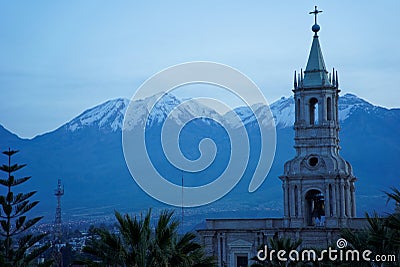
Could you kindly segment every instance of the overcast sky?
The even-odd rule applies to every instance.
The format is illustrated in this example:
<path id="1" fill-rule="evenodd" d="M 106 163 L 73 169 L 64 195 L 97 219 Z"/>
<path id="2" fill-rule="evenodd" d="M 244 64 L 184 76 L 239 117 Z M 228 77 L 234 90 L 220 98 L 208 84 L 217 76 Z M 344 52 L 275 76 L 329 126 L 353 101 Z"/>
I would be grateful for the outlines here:
<path id="1" fill-rule="evenodd" d="M 133 1 L 62 1 L 1 1 L 0 8 L 0 86 L 1 93 L 0 124 L 22 137 L 31 137 L 57 128 L 88 108 L 110 99 L 120 97 L 131 98 L 135 91 L 148 77 L 169 66 L 193 60 L 212 61 L 227 64 L 241 71 L 253 80 L 262 90 L 270 103 L 283 96 L 290 96 L 293 82 L 293 71 L 305 67 L 312 39 L 311 27 L 314 19 L 309 13 L 316 3 L 323 12 L 317 20 L 321 28 L 319 35 L 326 65 L 330 71 L 334 66 L 339 72 L 342 94 L 352 92 L 376 105 L 388 107 L 400 107 L 400 88 L 399 84 L 400 64 L 400 1 L 353 1 L 337 0 L 330 1 L 145 1 L 141 4 Z"/>

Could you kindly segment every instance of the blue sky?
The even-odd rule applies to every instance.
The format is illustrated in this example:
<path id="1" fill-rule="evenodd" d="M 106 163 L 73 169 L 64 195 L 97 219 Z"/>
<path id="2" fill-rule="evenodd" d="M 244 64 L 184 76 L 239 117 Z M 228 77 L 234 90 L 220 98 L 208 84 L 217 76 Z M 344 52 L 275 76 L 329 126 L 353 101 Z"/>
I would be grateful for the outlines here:
<path id="1" fill-rule="evenodd" d="M 400 1 L 337 1 L 158 1 L 66 1 L 1 1 L 0 6 L 0 87 L 1 93 L 0 124 L 22 137 L 30 137 L 53 130 L 74 117 L 84 110 L 112 98 L 123 97 L 130 98 L 138 87 L 150 76 L 169 66 L 193 60 L 214 61 L 230 65 L 246 74 L 262 89 L 267 100 L 271 102 L 283 96 L 291 96 L 293 71 L 305 67 L 312 39 L 313 16 L 307 14 L 316 4 L 323 11 L 318 20 L 321 27 L 320 40 L 326 65 L 329 70 L 334 67 L 338 70 L 342 93 L 352 92 L 374 104 L 387 107 L 400 107 L 400 91 L 398 79 L 400 68 L 400 19 L 397 13 L 400 8 Z"/>

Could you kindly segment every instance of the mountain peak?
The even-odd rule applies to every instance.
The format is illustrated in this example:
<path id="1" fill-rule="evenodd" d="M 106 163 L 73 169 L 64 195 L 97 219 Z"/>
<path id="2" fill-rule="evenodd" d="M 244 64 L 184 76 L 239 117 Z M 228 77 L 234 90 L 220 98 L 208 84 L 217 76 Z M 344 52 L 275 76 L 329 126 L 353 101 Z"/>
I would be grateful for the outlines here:
<path id="1" fill-rule="evenodd" d="M 357 109 L 361 109 L 368 110 L 374 108 L 374 106 L 368 102 L 361 98 L 355 95 L 350 93 L 346 93 L 346 94 L 340 97 L 339 98 L 339 104 L 338 108 L 339 114 L 339 118 L 342 122 L 343 121 L 349 117 L 353 111 Z"/>
<path id="2" fill-rule="evenodd" d="M 294 125 L 295 113 L 295 105 L 293 96 L 287 97 L 283 96 L 278 100 L 274 102 L 270 105 L 271 110 L 274 116 L 276 126 L 280 128 L 291 127 Z M 363 99 L 351 93 L 347 93 L 339 97 L 339 101 L 338 105 L 339 113 L 339 120 L 342 121 L 346 120 L 356 109 L 362 109 L 367 111 L 372 109 L 376 107 Z"/>
<path id="3" fill-rule="evenodd" d="M 294 100 L 293 96 L 288 97 L 282 96 L 280 99 L 272 103 L 270 106 L 271 111 L 273 114 L 276 126 L 282 128 L 288 127 L 292 127 L 294 123 L 294 115 L 295 117 L 294 110 Z"/>
<path id="4" fill-rule="evenodd" d="M 122 129 L 125 112 L 130 101 L 128 99 L 118 98 L 103 103 L 87 110 L 63 126 L 68 130 L 72 132 L 87 127 L 96 127 L 100 129 L 112 132 L 118 131 Z M 162 123 L 171 111 L 181 104 L 180 100 L 172 94 L 166 94 L 164 95 L 156 95 L 140 100 L 134 101 L 132 104 L 135 111 L 129 119 L 133 127 L 144 120 L 143 114 L 149 115 L 147 125 Z M 270 108 L 275 120 L 275 125 L 279 128 L 293 127 L 295 115 L 295 105 L 293 96 L 287 97 L 284 96 L 271 104 Z M 214 111 L 205 106 L 194 101 L 189 105 L 178 109 L 175 114 L 174 118 L 178 124 L 183 123 L 188 116 L 193 116 L 200 114 L 208 118 L 224 118 L 228 123 L 233 113 L 229 112 L 222 117 Z M 375 106 L 353 94 L 348 93 L 339 97 L 339 117 L 340 121 L 345 121 L 356 109 L 362 109 L 367 111 L 375 108 Z M 242 119 L 245 124 L 250 123 L 255 119 L 248 107 L 239 107 L 234 110 Z M 256 113 L 263 117 L 261 113 L 265 110 L 261 107 L 256 107 Z"/>
<path id="5" fill-rule="evenodd" d="M 68 130 L 73 132 L 87 126 L 91 126 L 96 125 L 100 129 L 104 129 L 109 130 L 113 132 L 121 129 L 126 108 L 129 103 L 129 99 L 120 98 L 112 99 L 85 111 L 75 118 L 66 124 L 64 127 Z"/>

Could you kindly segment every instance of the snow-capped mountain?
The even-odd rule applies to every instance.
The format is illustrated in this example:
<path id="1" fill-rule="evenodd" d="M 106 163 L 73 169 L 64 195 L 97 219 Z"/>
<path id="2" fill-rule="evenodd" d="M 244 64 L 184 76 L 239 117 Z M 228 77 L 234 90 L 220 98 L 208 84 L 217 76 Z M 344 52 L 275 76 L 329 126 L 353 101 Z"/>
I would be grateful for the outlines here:
<path id="1" fill-rule="evenodd" d="M 293 96 L 289 97 L 282 97 L 270 105 L 270 109 L 272 113 L 277 128 L 285 128 L 294 126 L 295 114 L 295 105 Z M 346 120 L 352 113 L 358 110 L 362 110 L 366 112 L 370 112 L 379 109 L 386 109 L 384 108 L 375 106 L 360 98 L 352 94 L 346 94 L 339 97 L 339 101 L 338 105 L 339 111 L 339 121 L 342 122 Z M 225 119 L 230 122 L 234 112 L 241 117 L 244 124 L 252 123 L 256 120 L 250 108 L 246 107 L 239 107 L 232 111 L 225 114 Z M 261 123 L 266 123 L 267 117 L 267 110 L 260 104 L 253 106 L 254 113 L 261 119 Z M 234 126 L 238 128 L 238 125 Z"/>
<path id="2" fill-rule="evenodd" d="M 294 125 L 295 113 L 295 105 L 293 96 L 289 97 L 283 97 L 270 105 L 270 108 L 274 116 L 276 126 L 280 128 L 292 127 Z M 339 117 L 339 121 L 343 122 L 354 112 L 358 110 L 362 110 L 366 112 L 370 112 L 377 109 L 386 109 L 384 108 L 375 106 L 353 94 L 348 93 L 344 95 L 339 97 L 338 109 Z"/>
<path id="3" fill-rule="evenodd" d="M 161 124 L 172 112 L 172 117 L 178 125 L 184 124 L 189 119 L 195 117 L 202 117 L 225 121 L 229 125 L 235 128 L 254 122 L 255 118 L 250 108 L 246 107 L 239 107 L 234 110 L 222 115 L 208 107 L 194 100 L 187 104 L 182 105 L 182 101 L 171 94 L 167 94 L 162 97 L 157 95 L 133 102 L 131 108 L 133 112 L 129 114 L 129 121 L 131 126 L 142 125 L 147 115 L 149 116 L 146 126 L 150 126 L 156 123 Z M 85 127 L 94 126 L 100 129 L 114 132 L 122 129 L 125 112 L 130 102 L 128 99 L 118 98 L 101 104 L 85 111 L 77 117 L 67 123 L 64 127 L 72 132 Z M 294 101 L 293 97 L 283 97 L 269 105 L 277 128 L 282 128 L 292 127 L 294 123 L 295 111 Z M 362 109 L 368 113 L 379 108 L 352 94 L 345 94 L 339 98 L 339 118 L 341 122 L 347 119 L 354 111 Z M 261 104 L 257 104 L 252 107 L 262 124 L 266 124 L 268 119 L 267 110 Z M 240 116 L 241 122 L 238 124 L 236 116 Z M 154 108 L 150 105 L 154 102 Z"/>
<path id="4" fill-rule="evenodd" d="M 100 210 L 105 214 L 112 214 L 114 209 L 143 208 L 146 203 L 152 207 L 159 204 L 145 194 L 132 180 L 124 160 L 121 141 L 121 129 L 125 112 L 129 103 L 128 99 L 114 99 L 89 109 L 56 130 L 36 137 L 30 140 L 19 138 L 0 126 L 0 149 L 10 148 L 21 150 L 18 162 L 28 164 L 21 175 L 33 175 L 30 186 L 39 190 L 37 198 L 42 201 L 39 206 L 51 213 L 50 220 L 53 218 L 54 204 L 53 190 L 58 178 L 62 178 L 66 189 L 63 203 L 66 213 L 72 216 L 91 216 Z M 400 148 L 399 140 L 400 132 L 400 109 L 388 109 L 375 106 L 352 94 L 347 94 L 339 97 L 339 115 L 341 122 L 340 142 L 342 147 L 341 153 L 353 166 L 355 174 L 359 179 L 357 183 L 358 205 L 359 215 L 374 208 L 385 209 L 383 200 L 383 206 L 375 206 L 380 203 L 374 196 L 382 196 L 382 192 L 397 184 L 400 176 L 399 162 Z M 277 177 L 281 175 L 284 163 L 294 155 L 293 142 L 294 102 L 292 97 L 283 97 L 270 105 L 277 127 L 277 147 L 275 159 L 266 183 L 255 194 L 247 195 L 248 183 L 238 184 L 234 198 L 228 195 L 224 203 L 241 206 L 245 198 L 251 207 L 258 207 L 260 203 L 271 201 L 281 201 L 281 184 Z M 186 121 L 188 117 L 200 116 L 222 120 L 232 127 L 236 127 L 237 120 L 232 120 L 230 116 L 236 116 L 231 112 L 221 115 L 201 103 L 193 101 L 186 105 L 179 105 L 183 102 L 172 95 L 165 95 L 151 112 L 151 104 L 160 96 L 155 96 L 131 103 L 134 113 L 130 119 L 137 125 L 149 115 L 147 125 L 158 131 L 160 124 L 172 110 L 179 106 L 171 118 L 180 124 Z M 217 142 L 222 159 L 229 159 L 230 148 L 225 143 L 224 133 L 206 121 L 201 120 L 195 126 L 201 129 L 190 128 L 182 137 L 182 148 L 186 155 L 195 157 L 198 152 L 198 142 L 205 134 Z M 254 117 L 248 107 L 238 107 L 235 112 L 247 126 L 249 138 L 254 141 L 259 133 L 253 128 Z M 252 106 L 262 123 L 267 123 L 266 108 L 261 105 Z M 154 157 L 162 169 L 169 170 L 162 157 Z M 248 208 L 243 208 L 239 214 L 246 214 Z M 257 159 L 252 157 L 250 161 L 255 166 Z M 224 165 L 217 163 L 220 172 Z M 210 176 L 219 171 L 209 171 Z M 157 148 L 153 144 L 149 150 Z M 212 128 L 209 132 L 205 127 Z M 81 198 L 84 191 L 85 197 Z"/>
<path id="5" fill-rule="evenodd" d="M 124 117 L 129 104 L 131 104 L 132 111 L 129 115 L 129 121 L 132 126 L 141 125 L 148 115 L 147 126 L 152 126 L 153 124 L 162 123 L 166 118 L 172 114 L 172 118 L 179 124 L 183 124 L 190 118 L 197 117 L 212 118 L 218 120 L 223 120 L 220 114 L 204 105 L 194 100 L 187 103 L 180 100 L 171 94 L 165 94 L 164 96 L 156 95 L 130 103 L 130 100 L 122 98 L 113 99 L 85 111 L 62 127 L 72 132 L 87 127 L 97 127 L 103 130 L 107 130 L 113 132 L 122 130 Z"/>
<path id="6" fill-rule="evenodd" d="M 270 107 L 272 113 L 274 117 L 276 127 L 282 128 L 291 127 L 292 127 L 294 123 L 295 114 L 295 107 L 294 100 L 293 96 L 288 98 L 284 97 L 283 97 L 276 101 L 271 104 Z"/>
<path id="7" fill-rule="evenodd" d="M 339 98 L 339 103 L 338 107 L 339 115 L 339 120 L 342 121 L 346 120 L 355 110 L 360 109 L 364 110 L 364 111 L 368 112 L 377 108 L 379 108 L 360 98 L 353 94 L 345 94 L 344 96 Z"/>
<path id="8" fill-rule="evenodd" d="M 64 127 L 68 130 L 72 132 L 83 128 L 89 126 L 97 125 L 99 128 L 103 128 L 108 129 L 112 131 L 116 131 L 122 128 L 124 116 L 129 100 L 120 98 L 111 100 L 89 109 L 85 111 L 75 118 L 66 124 Z"/>

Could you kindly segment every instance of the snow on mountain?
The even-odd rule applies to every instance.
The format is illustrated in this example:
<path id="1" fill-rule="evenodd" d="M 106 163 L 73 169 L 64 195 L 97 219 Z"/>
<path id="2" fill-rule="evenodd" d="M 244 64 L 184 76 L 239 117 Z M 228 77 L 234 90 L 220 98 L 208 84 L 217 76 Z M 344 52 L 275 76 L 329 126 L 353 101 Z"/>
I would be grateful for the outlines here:
<path id="1" fill-rule="evenodd" d="M 84 127 L 89 126 L 97 125 L 101 129 L 107 128 L 112 131 L 116 131 L 122 127 L 123 120 L 126 108 L 129 102 L 130 101 L 126 99 L 118 98 L 119 99 L 110 100 L 104 103 L 94 107 L 85 111 L 77 117 L 72 120 L 65 125 L 66 129 L 73 132 Z"/>
<path id="2" fill-rule="evenodd" d="M 339 98 L 339 103 L 338 107 L 339 115 L 339 120 L 342 121 L 346 120 L 351 114 L 354 110 L 361 108 L 364 110 L 368 111 L 376 107 L 355 95 L 349 93 Z"/>
<path id="3" fill-rule="evenodd" d="M 289 97 L 283 97 L 270 105 L 270 108 L 273 114 L 275 121 L 276 126 L 281 128 L 292 127 L 294 123 L 295 117 L 295 105 L 293 96 Z M 372 110 L 376 108 L 376 107 L 364 100 L 360 98 L 355 95 L 349 93 L 339 97 L 338 109 L 339 115 L 339 120 L 342 122 L 346 120 L 354 111 L 358 109 L 362 109 L 367 112 Z"/>
<path id="4" fill-rule="evenodd" d="M 192 118 L 199 117 L 210 118 L 219 121 L 223 121 L 235 128 L 240 127 L 244 124 L 252 123 L 255 119 L 250 108 L 246 107 L 239 107 L 234 110 L 222 115 L 203 104 L 194 100 L 187 104 L 182 104 L 183 102 L 171 94 L 166 94 L 161 97 L 161 95 L 157 95 L 133 102 L 129 121 L 129 125 L 133 127 L 139 124 L 143 125 L 146 116 L 149 115 L 146 125 L 148 126 L 161 123 L 169 116 L 179 124 L 183 124 Z M 113 132 L 121 130 L 125 113 L 130 101 L 127 99 L 117 98 L 106 102 L 87 110 L 64 126 L 72 132 L 87 126 L 95 126 L 101 129 L 106 129 Z M 291 97 L 283 97 L 271 104 L 270 108 L 274 118 L 276 127 L 280 128 L 293 127 L 295 115 L 294 99 L 292 95 Z M 361 108 L 367 112 L 376 108 L 376 107 L 362 99 L 352 94 L 345 94 L 339 98 L 339 115 L 340 121 L 344 121 L 356 110 Z M 257 104 L 252 107 L 262 124 L 268 123 L 266 110 L 261 104 Z M 236 115 L 240 117 L 242 121 L 239 125 L 235 119 Z M 155 103 L 153 108 L 150 104 Z"/>
<path id="5" fill-rule="evenodd" d="M 270 109 L 272 113 L 275 123 L 276 127 L 282 128 L 289 127 L 293 126 L 294 120 L 294 104 L 293 97 L 287 98 L 283 97 L 270 105 Z M 239 116 L 244 124 L 255 123 L 255 117 L 253 113 L 249 107 L 239 107 L 232 111 L 226 113 L 225 116 L 227 121 L 233 121 L 233 116 L 235 116 L 234 112 Z M 267 110 L 262 104 L 256 104 L 252 106 L 253 111 L 259 119 L 262 125 L 268 125 L 269 122 Z M 241 124 L 237 124 L 232 126 L 236 128 L 241 127 Z"/>
<path id="6" fill-rule="evenodd" d="M 138 125 L 142 125 L 148 115 L 148 119 L 145 125 L 150 126 L 154 124 L 161 123 L 170 115 L 178 124 L 183 124 L 191 118 L 198 117 L 210 118 L 221 121 L 223 118 L 220 114 L 204 105 L 194 100 L 187 104 L 183 103 L 172 94 L 167 94 L 163 95 L 156 95 L 143 99 L 132 102 L 131 111 L 129 115 L 129 122 L 131 127 Z M 77 117 L 67 123 L 64 127 L 71 132 L 87 127 L 98 127 L 99 129 L 108 130 L 114 132 L 122 129 L 123 121 L 127 108 L 131 100 L 119 98 L 108 101 L 85 111 Z"/>
<path id="7" fill-rule="evenodd" d="M 238 107 L 231 111 L 227 112 L 224 116 L 225 120 L 230 124 L 231 124 L 233 128 L 238 128 L 243 126 L 243 124 L 245 125 L 251 123 L 255 121 L 255 118 L 251 109 L 247 107 Z M 257 110 L 261 105 L 256 105 L 258 106 L 253 106 L 253 110 Z M 241 122 L 237 123 L 236 115 L 240 118 Z"/>
<path id="8" fill-rule="evenodd" d="M 156 102 L 153 108 L 148 105 L 149 101 L 150 103 L 155 102 L 153 98 L 151 102 L 146 99 L 145 100 L 148 112 L 150 112 L 148 125 L 156 123 L 162 123 L 169 115 L 173 119 L 180 125 L 182 125 L 189 120 L 196 117 L 210 118 L 218 120 L 221 120 L 222 118 L 218 113 L 197 101 L 195 100 L 189 100 L 187 99 L 183 101 L 179 100 L 178 98 L 171 94 L 165 94 Z M 159 97 L 161 96 L 153 96 L 149 98 Z"/>
<path id="9" fill-rule="evenodd" d="M 276 127 L 284 128 L 293 126 L 295 117 L 295 107 L 294 98 L 292 97 L 287 98 L 283 97 L 281 97 L 281 98 L 270 105 L 270 108 L 274 118 Z"/>

